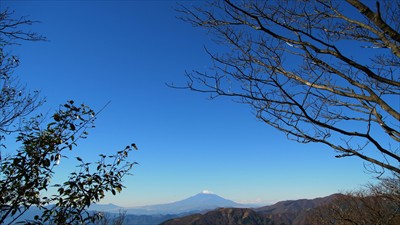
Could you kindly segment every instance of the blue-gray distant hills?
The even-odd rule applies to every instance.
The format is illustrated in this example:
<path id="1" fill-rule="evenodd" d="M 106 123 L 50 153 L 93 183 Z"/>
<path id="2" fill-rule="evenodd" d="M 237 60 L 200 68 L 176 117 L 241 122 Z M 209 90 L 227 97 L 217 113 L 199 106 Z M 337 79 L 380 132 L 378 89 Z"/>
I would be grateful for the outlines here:
<path id="1" fill-rule="evenodd" d="M 199 212 L 207 210 L 212 210 L 218 208 L 224 207 L 235 208 L 245 208 L 254 207 L 254 205 L 240 204 L 230 200 L 221 197 L 215 194 L 204 192 L 198 194 L 183 200 L 174 202 L 173 203 L 152 205 L 139 207 L 127 208 L 123 208 L 124 211 L 126 211 L 126 214 L 145 215 L 157 215 L 176 214 L 189 213 Z M 120 209 L 116 208 L 111 210 L 103 210 L 105 211 L 112 212 Z"/>
<path id="2" fill-rule="evenodd" d="M 90 206 L 90 211 L 104 212 L 111 219 L 118 215 L 119 212 L 126 212 L 124 225 L 183 225 L 203 225 L 214 224 L 235 225 L 239 224 L 258 225 L 295 224 L 302 225 L 306 223 L 308 213 L 315 208 L 328 204 L 338 197 L 343 195 L 337 194 L 321 198 L 284 201 L 271 205 L 262 207 L 251 205 L 240 204 L 208 192 L 204 192 L 182 200 L 167 204 L 152 205 L 140 207 L 126 208 L 111 204 L 94 204 Z M 40 210 L 35 207 L 31 207 L 26 214 L 19 218 L 19 221 L 33 219 L 34 215 L 40 214 Z"/>
<path id="3" fill-rule="evenodd" d="M 90 211 L 105 212 L 117 212 L 121 209 L 123 209 L 123 208 L 117 205 L 113 204 L 92 204 L 89 209 Z"/>

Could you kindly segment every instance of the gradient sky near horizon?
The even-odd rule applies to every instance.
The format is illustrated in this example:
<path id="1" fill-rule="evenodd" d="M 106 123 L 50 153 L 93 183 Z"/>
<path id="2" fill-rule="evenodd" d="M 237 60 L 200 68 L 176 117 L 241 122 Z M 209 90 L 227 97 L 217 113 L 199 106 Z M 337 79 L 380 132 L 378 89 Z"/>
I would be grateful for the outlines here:
<path id="1" fill-rule="evenodd" d="M 47 101 L 41 110 L 52 113 L 61 104 L 70 99 L 89 105 L 97 111 L 110 101 L 110 105 L 101 113 L 88 139 L 80 142 L 75 152 L 88 161 L 94 161 L 97 155 L 104 152 L 109 154 L 133 142 L 137 144 L 140 150 L 134 153 L 133 158 L 140 164 L 133 169 L 133 175 L 125 178 L 126 189 L 119 195 L 106 197 L 101 203 L 112 203 L 122 206 L 134 206 L 177 201 L 207 190 L 226 198 L 243 203 L 257 203 L 264 204 L 281 200 L 321 197 L 341 191 L 356 189 L 371 180 L 372 175 L 365 172 L 362 161 L 354 158 L 337 159 L 328 147 L 317 144 L 301 144 L 287 140 L 284 134 L 279 132 L 257 120 L 248 106 L 235 103 L 230 99 L 222 98 L 208 100 L 205 94 L 168 88 L 165 83 L 185 84 L 184 71 L 207 70 L 212 66 L 212 62 L 204 50 L 204 46 L 210 46 L 213 51 L 218 51 L 218 46 L 212 43 L 212 37 L 206 31 L 192 26 L 176 18 L 179 14 L 173 9 L 177 6 L 175 1 L 1 1 L 1 10 L 8 8 L 15 11 L 15 16 L 25 16 L 41 22 L 27 28 L 48 37 L 48 42 L 23 43 L 8 49 L 20 57 L 21 65 L 14 72 L 30 90 L 40 90 Z M 75 169 L 72 165 L 59 170 L 59 178 L 68 170 Z"/>

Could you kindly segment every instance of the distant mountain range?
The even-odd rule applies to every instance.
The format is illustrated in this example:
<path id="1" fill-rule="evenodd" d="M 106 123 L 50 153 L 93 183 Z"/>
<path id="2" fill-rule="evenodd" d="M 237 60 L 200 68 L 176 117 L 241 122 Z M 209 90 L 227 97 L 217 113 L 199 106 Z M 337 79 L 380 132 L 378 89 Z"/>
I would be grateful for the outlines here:
<path id="1" fill-rule="evenodd" d="M 236 208 L 247 208 L 254 207 L 254 205 L 244 204 L 240 204 L 230 200 L 226 199 L 214 194 L 207 192 L 202 192 L 186 199 L 166 204 L 161 204 L 145 206 L 128 208 L 123 208 L 113 205 L 94 205 L 91 210 L 111 212 L 117 212 L 121 209 L 127 212 L 125 214 L 146 215 L 158 215 L 190 213 L 195 213 L 214 209 L 223 207 Z"/>
<path id="2" fill-rule="evenodd" d="M 150 205 L 141 207 L 125 208 L 112 204 L 94 204 L 88 209 L 91 211 L 104 212 L 113 217 L 117 215 L 121 211 L 126 212 L 124 225 L 205 225 L 213 224 L 234 225 L 244 224 L 249 225 L 254 225 L 295 224 L 300 225 L 305 224 L 304 222 L 308 211 L 315 208 L 332 202 L 339 194 L 332 195 L 327 197 L 309 200 L 305 199 L 286 201 L 282 201 L 272 205 L 261 207 L 257 207 L 253 205 L 240 204 L 208 192 L 203 192 L 186 199 L 167 204 Z M 20 219 L 32 219 L 34 215 L 41 213 L 37 208 L 33 207 Z"/>
<path id="3" fill-rule="evenodd" d="M 160 224 L 161 225 L 208 225 L 212 224 L 237 225 L 241 224 L 250 225 L 301 225 L 306 224 L 307 213 L 311 210 L 323 205 L 330 203 L 341 194 L 335 194 L 327 197 L 312 199 L 311 200 L 305 199 L 286 201 L 282 201 L 272 205 L 258 208 L 246 209 L 221 208 L 202 214 L 194 214 L 179 218 L 171 219 Z"/>
<path id="4" fill-rule="evenodd" d="M 124 225 L 157 225 L 163 222 L 174 218 L 183 217 L 194 214 L 206 213 L 211 210 L 224 207 L 235 208 L 244 208 L 255 207 L 255 205 L 245 204 L 240 204 L 224 198 L 210 192 L 204 191 L 203 192 L 182 200 L 171 203 L 128 208 L 124 208 L 111 204 L 104 205 L 100 204 L 95 204 L 90 207 L 90 210 L 110 213 L 111 217 L 115 212 L 115 216 L 120 210 L 126 212 Z"/>
<path id="5" fill-rule="evenodd" d="M 329 196 L 321 198 L 309 199 L 290 200 L 278 202 L 275 204 L 254 209 L 255 212 L 270 219 L 276 223 L 274 224 L 305 224 L 306 219 L 308 214 L 311 210 L 323 205 L 326 205 L 330 203 L 335 199 L 343 194 L 334 194 Z"/>
<path id="6" fill-rule="evenodd" d="M 208 212 L 204 214 L 195 214 L 180 218 L 172 219 L 160 224 L 161 225 L 223 225 L 274 225 L 273 221 L 257 213 L 253 210 L 246 208 L 221 208 Z"/>
<path id="7" fill-rule="evenodd" d="M 117 205 L 113 204 L 92 204 L 89 209 L 89 210 L 93 211 L 104 212 L 117 212 L 121 209 L 123 209 L 123 208 Z"/>

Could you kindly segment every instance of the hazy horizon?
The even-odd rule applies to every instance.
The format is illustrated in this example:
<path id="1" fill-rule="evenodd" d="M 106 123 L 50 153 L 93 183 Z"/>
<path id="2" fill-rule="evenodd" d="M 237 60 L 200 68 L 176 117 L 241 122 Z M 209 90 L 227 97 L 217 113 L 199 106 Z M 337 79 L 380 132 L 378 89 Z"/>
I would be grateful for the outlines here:
<path id="1" fill-rule="evenodd" d="M 225 198 L 225 197 L 213 192 L 204 193 L 205 190 L 202 191 L 180 199 L 178 199 L 166 202 L 160 202 L 151 204 L 128 206 L 130 205 L 123 206 L 112 202 L 104 203 L 97 203 L 95 204 L 103 205 L 107 205 L 109 204 L 124 208 L 133 208 L 149 206 L 154 205 L 160 205 L 173 203 L 188 199 L 189 198 L 193 197 L 200 194 L 209 194 L 216 195 L 225 199 L 234 201 L 236 203 L 247 205 L 253 205 L 257 207 L 267 206 L 268 205 L 272 205 L 282 201 L 287 201 L 306 199 L 310 200 L 313 199 L 326 197 L 332 195 L 336 194 L 338 193 L 334 193 L 324 196 L 318 196 L 310 198 L 306 198 L 288 199 L 284 199 L 272 201 L 265 200 L 267 201 L 262 200 L 250 201 L 246 202 L 246 201 L 241 202 L 239 201 L 235 201 L 231 199 Z"/>

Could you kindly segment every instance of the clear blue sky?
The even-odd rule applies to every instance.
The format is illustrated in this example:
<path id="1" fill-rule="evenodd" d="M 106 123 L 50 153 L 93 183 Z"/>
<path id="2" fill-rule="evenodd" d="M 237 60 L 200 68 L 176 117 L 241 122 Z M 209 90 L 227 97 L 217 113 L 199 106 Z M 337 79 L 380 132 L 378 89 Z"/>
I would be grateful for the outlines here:
<path id="1" fill-rule="evenodd" d="M 97 111 L 110 100 L 112 102 L 99 117 L 96 128 L 90 131 L 89 138 L 81 142 L 74 152 L 88 161 L 95 161 L 97 155 L 103 152 L 111 153 L 133 142 L 141 149 L 133 155 L 139 165 L 133 169 L 134 176 L 125 178 L 126 189 L 118 196 L 106 198 L 103 203 L 111 202 L 123 206 L 133 206 L 176 201 L 190 196 L 207 189 L 223 197 L 239 202 L 274 202 L 280 200 L 321 197 L 340 191 L 358 188 L 370 180 L 371 175 L 364 172 L 361 160 L 351 158 L 339 159 L 334 158 L 335 153 L 325 146 L 316 144 L 300 144 L 287 140 L 284 134 L 272 129 L 256 119 L 247 106 L 234 103 L 229 99 L 208 100 L 206 95 L 168 88 L 165 83 L 184 84 L 184 70 L 207 70 L 212 64 L 203 47 L 211 44 L 212 37 L 204 31 L 178 20 L 174 1 L 0 1 L 1 10 L 7 7 L 16 11 L 16 15 L 27 15 L 42 22 L 29 28 L 46 36 L 50 42 L 25 43 L 12 49 L 13 53 L 19 55 L 21 64 L 15 73 L 32 90 L 39 90 L 48 100 L 42 110 L 52 112 L 60 104 L 70 99 L 87 104 Z M 66 165 L 56 178 L 61 178 L 68 169 L 75 169 Z"/>

